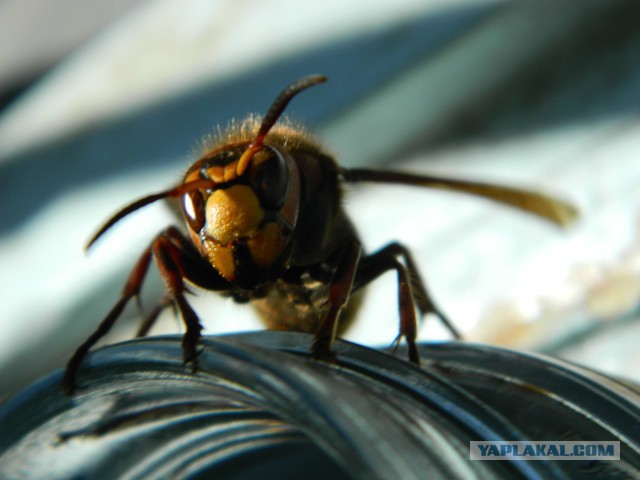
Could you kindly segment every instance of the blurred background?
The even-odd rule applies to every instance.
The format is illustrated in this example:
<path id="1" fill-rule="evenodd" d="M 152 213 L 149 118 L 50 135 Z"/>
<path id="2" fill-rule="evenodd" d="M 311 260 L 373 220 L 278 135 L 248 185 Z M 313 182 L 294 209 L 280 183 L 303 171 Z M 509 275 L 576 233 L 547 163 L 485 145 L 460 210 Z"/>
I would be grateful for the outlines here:
<path id="1" fill-rule="evenodd" d="M 335 1 L 310 4 L 288 0 L 84 1 L 2 0 L 0 10 L 0 399 L 64 363 L 78 344 L 92 332 L 117 299 L 132 264 L 157 231 L 175 221 L 165 205 L 155 204 L 122 221 L 85 256 L 83 245 L 107 217 L 131 200 L 176 184 L 193 160 L 199 139 L 233 119 L 264 112 L 281 89 L 302 75 L 324 73 L 330 81 L 297 97 L 286 111 L 309 126 L 344 166 L 383 166 L 542 189 L 576 204 L 583 218 L 566 232 L 488 201 L 453 194 L 397 186 L 349 186 L 345 203 L 370 251 L 396 239 L 411 248 L 434 298 L 470 341 L 550 353 L 612 374 L 640 380 L 640 310 L 640 114 L 640 4 L 631 0 L 539 0 Z M 387 274 L 370 286 L 357 322 L 346 338 L 369 345 L 387 346 L 398 329 L 395 274 Z M 261 328 L 250 309 L 202 292 L 193 302 L 209 334 Z M 133 305 L 107 341 L 131 338 L 140 316 Z M 143 293 L 143 306 L 151 308 L 162 291 L 158 277 L 151 275 Z M 420 331 L 421 339 L 448 339 L 447 334 L 433 318 Z M 179 331 L 179 325 L 169 311 L 152 333 Z"/>

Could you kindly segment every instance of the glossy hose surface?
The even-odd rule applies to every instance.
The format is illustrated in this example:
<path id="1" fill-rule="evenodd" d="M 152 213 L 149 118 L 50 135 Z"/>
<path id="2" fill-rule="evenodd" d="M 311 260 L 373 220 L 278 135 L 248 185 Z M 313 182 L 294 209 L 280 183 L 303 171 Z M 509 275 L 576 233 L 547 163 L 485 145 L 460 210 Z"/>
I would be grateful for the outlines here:
<path id="1" fill-rule="evenodd" d="M 199 372 L 195 375 L 182 365 L 179 336 L 147 338 L 110 346 L 93 353 L 80 371 L 80 389 L 74 397 L 66 397 L 60 389 L 61 371 L 40 381 L 0 407 L 0 478 L 133 478 L 140 479 L 181 478 L 406 478 L 626 478 L 640 476 L 640 388 L 564 362 L 480 345 L 459 343 L 421 344 L 422 368 L 386 353 L 344 342 L 337 342 L 338 364 L 321 363 L 308 357 L 311 336 L 277 331 L 203 338 Z M 469 461 L 469 442 L 473 440 L 620 440 L 621 461 Z"/>

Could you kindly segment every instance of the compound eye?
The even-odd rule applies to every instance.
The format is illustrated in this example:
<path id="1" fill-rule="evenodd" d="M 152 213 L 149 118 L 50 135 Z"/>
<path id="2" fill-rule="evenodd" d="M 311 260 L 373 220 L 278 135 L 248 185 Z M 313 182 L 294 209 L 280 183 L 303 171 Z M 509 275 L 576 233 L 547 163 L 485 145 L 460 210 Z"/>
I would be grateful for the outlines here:
<path id="1" fill-rule="evenodd" d="M 268 158 L 264 161 L 256 164 L 252 170 L 250 178 L 251 184 L 259 199 L 262 206 L 274 210 L 279 210 L 283 205 L 286 198 L 288 187 L 288 171 L 283 157 L 275 149 L 270 149 Z"/>
<path id="2" fill-rule="evenodd" d="M 183 212 L 189 226 L 194 232 L 199 232 L 203 227 L 205 222 L 204 201 L 202 194 L 199 190 L 194 190 L 187 193 L 183 196 Z"/>

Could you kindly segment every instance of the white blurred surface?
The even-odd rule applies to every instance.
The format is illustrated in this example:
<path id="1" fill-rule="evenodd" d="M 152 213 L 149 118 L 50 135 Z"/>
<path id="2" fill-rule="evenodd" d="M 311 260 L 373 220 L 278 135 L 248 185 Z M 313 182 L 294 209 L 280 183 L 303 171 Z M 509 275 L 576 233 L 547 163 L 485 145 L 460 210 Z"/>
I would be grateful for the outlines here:
<path id="1" fill-rule="evenodd" d="M 99 30 L 142 0 L 112 0 L 108 2 L 88 0 L 59 0 L 52 2 L 45 0 L 3 0 L 0 4 L 0 72 L 0 95 L 6 89 L 13 89 L 33 76 L 37 76 L 96 34 Z"/>
<path id="2" fill-rule="evenodd" d="M 636 159 L 640 138 L 640 120 L 625 119 L 594 125 L 588 124 L 560 130 L 556 129 L 504 140 L 471 145 L 430 155 L 428 168 L 421 158 L 402 166 L 413 171 L 435 172 L 516 185 L 536 186 L 575 203 L 582 210 L 582 218 L 574 227 L 565 232 L 538 220 L 486 201 L 450 194 L 397 187 L 373 187 L 350 197 L 349 205 L 368 245 L 373 248 L 393 239 L 401 239 L 413 250 L 438 303 L 468 335 L 469 340 L 495 342 L 514 347 L 539 347 L 553 337 L 561 337 L 582 326 L 586 318 L 603 320 L 628 313 L 640 302 L 640 266 L 631 260 L 639 255 L 638 216 L 640 209 L 640 165 Z M 609 312 L 597 311 L 597 296 L 604 303 L 606 284 L 617 280 L 627 286 L 625 291 L 612 285 L 619 298 L 612 300 Z M 367 318 L 394 318 L 392 301 L 382 315 L 378 304 L 368 305 L 362 313 Z M 371 296 L 378 297 L 393 289 L 392 285 L 372 288 Z M 439 329 L 428 326 L 422 332 L 422 338 L 435 338 Z M 356 332 L 366 337 L 377 330 L 366 328 L 364 321 Z M 517 170 L 513 168 L 513 157 L 518 157 Z M 386 326 L 388 336 L 393 326 Z"/>
<path id="3" fill-rule="evenodd" d="M 229 79 L 241 73 L 326 43 L 328 39 L 333 42 L 414 18 L 418 15 L 458 6 L 497 3 L 485 0 L 440 0 L 429 2 L 428 8 L 421 0 L 399 0 L 390 5 L 381 2 L 328 0 L 321 3 L 286 0 L 269 1 L 247 0 L 240 2 L 233 0 L 193 0 L 178 2 L 163 0 L 144 3 L 94 41 L 78 51 L 0 119 L 0 160 L 38 142 L 45 142 L 94 123 L 138 109 L 162 99 L 164 95 L 174 96 L 194 88 L 204 81 Z"/>

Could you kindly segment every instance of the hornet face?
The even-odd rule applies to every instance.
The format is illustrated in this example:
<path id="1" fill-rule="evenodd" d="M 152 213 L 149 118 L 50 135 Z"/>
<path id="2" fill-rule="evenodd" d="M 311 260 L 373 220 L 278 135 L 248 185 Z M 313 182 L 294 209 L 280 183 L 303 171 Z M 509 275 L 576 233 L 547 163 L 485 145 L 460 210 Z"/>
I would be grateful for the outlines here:
<path id="1" fill-rule="evenodd" d="M 222 276 L 233 285 L 246 289 L 254 288 L 274 277 L 281 271 L 286 261 L 289 242 L 297 218 L 299 205 L 299 174 L 294 161 L 287 155 L 267 145 L 253 155 L 245 170 L 238 174 L 240 160 L 249 145 L 240 145 L 212 152 L 194 164 L 185 175 L 184 183 L 200 180 L 210 180 L 212 187 L 191 190 L 183 196 L 182 210 L 192 239 L 199 251 Z"/>

